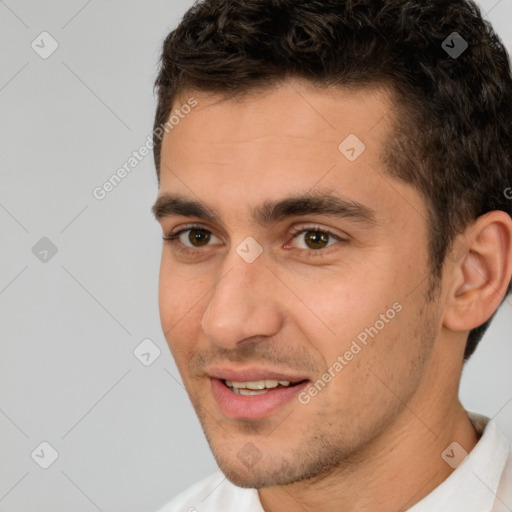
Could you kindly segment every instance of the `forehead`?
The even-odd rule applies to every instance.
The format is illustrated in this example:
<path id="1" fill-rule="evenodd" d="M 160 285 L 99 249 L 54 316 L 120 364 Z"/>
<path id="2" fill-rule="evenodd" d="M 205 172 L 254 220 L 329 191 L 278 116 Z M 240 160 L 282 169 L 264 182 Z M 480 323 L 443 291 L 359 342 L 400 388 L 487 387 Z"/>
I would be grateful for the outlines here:
<path id="1" fill-rule="evenodd" d="M 359 144 L 355 149 L 359 153 L 364 148 L 363 161 L 370 157 L 377 161 L 385 139 L 390 136 L 393 106 L 386 89 L 374 87 L 359 88 L 350 90 L 337 87 L 323 88 L 301 80 L 289 80 L 274 87 L 252 91 L 231 98 L 221 95 L 197 91 L 182 91 L 174 101 L 172 113 L 179 114 L 192 99 L 197 105 L 194 109 L 186 108 L 187 114 L 172 115 L 173 125 L 164 137 L 162 146 L 163 176 L 166 166 L 177 167 L 192 166 L 196 169 L 203 164 L 225 166 L 237 165 L 238 171 L 250 167 L 268 168 L 274 158 L 277 167 L 285 160 L 296 163 L 296 167 L 316 163 L 323 166 L 327 160 L 335 164 L 340 156 L 340 144 L 347 140 Z M 358 166 L 358 162 L 352 162 L 352 167 Z"/>
<path id="2" fill-rule="evenodd" d="M 388 92 L 384 87 L 368 87 L 352 89 L 318 87 L 304 81 L 290 80 L 277 86 L 230 98 L 198 91 L 182 91 L 173 104 L 173 113 L 192 98 L 198 105 L 181 118 L 179 123 L 165 135 L 162 146 L 161 193 L 179 193 L 215 206 L 221 203 L 240 210 L 242 202 L 249 206 L 291 195 L 296 195 L 311 191 L 320 186 L 324 190 L 342 193 L 346 197 L 363 204 L 378 205 L 385 202 L 388 209 L 403 201 L 396 189 L 406 185 L 400 182 L 391 188 L 385 184 L 395 180 L 385 173 L 381 158 L 386 142 L 393 134 L 394 105 Z"/>
<path id="3" fill-rule="evenodd" d="M 200 91 L 186 90 L 181 91 L 174 100 L 171 114 L 194 98 L 198 105 L 187 117 L 190 121 L 181 122 L 164 137 L 164 142 L 179 136 L 188 138 L 199 132 L 211 142 L 221 142 L 227 139 L 232 142 L 250 137 L 255 138 L 270 135 L 309 136 L 316 135 L 316 144 L 326 139 L 338 140 L 348 130 L 354 133 L 365 134 L 380 124 L 389 128 L 389 120 L 394 109 L 390 90 L 381 84 L 354 88 L 330 87 L 322 87 L 300 79 L 290 79 L 276 85 L 250 90 L 233 95 L 217 94 Z M 382 121 L 388 116 L 388 123 Z"/>

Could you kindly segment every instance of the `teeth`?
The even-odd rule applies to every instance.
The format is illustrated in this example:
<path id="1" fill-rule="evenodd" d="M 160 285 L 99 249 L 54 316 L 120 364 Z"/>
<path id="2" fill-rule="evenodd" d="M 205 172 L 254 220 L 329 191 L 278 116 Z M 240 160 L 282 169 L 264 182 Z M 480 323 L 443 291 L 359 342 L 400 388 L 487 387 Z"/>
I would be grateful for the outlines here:
<path id="1" fill-rule="evenodd" d="M 237 392 L 237 394 L 248 396 L 259 395 L 264 394 L 268 392 L 269 391 L 265 389 L 261 390 L 255 390 L 240 388 L 233 388 L 233 391 Z"/>
<path id="2" fill-rule="evenodd" d="M 232 383 L 233 387 L 239 388 L 239 389 L 243 388 L 255 390 L 261 390 L 265 389 L 265 380 L 261 380 L 257 381 L 239 382 L 234 382 Z"/>
<path id="3" fill-rule="evenodd" d="M 280 381 L 272 379 L 267 379 L 263 380 L 242 382 L 239 382 L 226 380 L 225 382 L 228 387 L 239 390 L 248 390 L 259 391 L 267 389 L 272 389 L 277 387 L 281 385 L 286 387 L 290 385 L 290 381 Z"/>

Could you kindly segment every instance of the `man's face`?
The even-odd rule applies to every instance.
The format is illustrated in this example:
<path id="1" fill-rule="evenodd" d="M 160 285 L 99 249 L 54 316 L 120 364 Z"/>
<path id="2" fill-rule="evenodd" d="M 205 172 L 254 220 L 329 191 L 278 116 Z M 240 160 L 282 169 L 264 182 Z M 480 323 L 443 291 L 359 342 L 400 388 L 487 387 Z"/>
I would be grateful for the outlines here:
<path id="1" fill-rule="evenodd" d="M 406 410 L 407 404 L 424 392 L 428 362 L 442 322 L 437 304 L 424 301 L 428 286 L 427 215 L 423 199 L 415 189 L 389 176 L 378 158 L 391 131 L 392 105 L 383 91 L 364 89 L 354 91 L 317 89 L 298 81 L 291 81 L 264 93 L 230 100 L 202 93 L 182 94 L 173 111 L 193 96 L 199 104 L 163 138 L 159 212 L 164 237 L 182 232 L 173 242 L 164 241 L 160 275 L 160 311 L 163 330 L 185 385 L 220 468 L 236 485 L 254 487 L 284 484 L 317 476 L 356 456 Z"/>

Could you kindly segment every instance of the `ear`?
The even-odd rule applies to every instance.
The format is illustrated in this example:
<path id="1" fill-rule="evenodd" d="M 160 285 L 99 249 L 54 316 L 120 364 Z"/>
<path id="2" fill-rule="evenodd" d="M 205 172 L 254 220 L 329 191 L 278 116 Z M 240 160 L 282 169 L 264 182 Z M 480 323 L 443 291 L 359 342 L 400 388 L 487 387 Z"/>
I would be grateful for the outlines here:
<path id="1" fill-rule="evenodd" d="M 512 274 L 512 218 L 504 211 L 492 211 L 481 216 L 462 233 L 457 238 L 454 245 L 458 249 L 450 254 L 457 256 L 449 264 L 447 269 L 449 282 L 445 314 L 443 325 L 447 328 L 456 331 L 468 331 L 486 322 L 498 308 L 507 290 Z"/>

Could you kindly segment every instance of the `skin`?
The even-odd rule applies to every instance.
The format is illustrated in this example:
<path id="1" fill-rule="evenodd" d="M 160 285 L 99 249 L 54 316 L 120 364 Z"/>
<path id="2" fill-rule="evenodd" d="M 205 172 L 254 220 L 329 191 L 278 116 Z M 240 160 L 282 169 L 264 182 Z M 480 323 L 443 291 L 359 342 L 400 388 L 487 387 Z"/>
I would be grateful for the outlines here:
<path id="1" fill-rule="evenodd" d="M 301 80 L 289 80 L 271 89 L 232 99 L 195 91 L 183 91 L 173 107 L 177 107 L 193 95 L 199 105 L 164 137 L 159 197 L 174 193 L 205 204 L 219 216 L 218 222 L 177 214 L 159 217 L 164 237 L 197 223 L 212 234 L 206 246 L 193 247 L 186 231 L 177 244 L 163 242 L 159 298 L 162 327 L 184 383 L 220 468 L 235 485 L 257 488 L 266 512 L 406 510 L 425 496 L 453 471 L 440 454 L 455 440 L 469 453 L 478 439 L 457 395 L 468 331 L 484 322 L 500 304 L 512 272 L 512 220 L 501 211 L 484 215 L 459 236 L 460 256 L 456 261 L 447 260 L 434 300 L 428 300 L 429 272 L 426 205 L 419 191 L 387 174 L 380 157 L 392 129 L 393 104 L 384 89 L 319 89 Z M 257 366 L 317 381 L 351 345 L 352 341 L 397 302 L 402 308 L 306 406 L 293 399 L 270 416 L 254 420 L 233 419 L 223 414 L 214 400 L 207 372 L 214 363 L 242 369 Z M 255 221 L 249 214 L 262 203 L 308 192 L 327 192 L 359 203 L 374 211 L 375 223 L 316 214 L 284 218 L 267 225 Z M 337 148 L 349 134 L 356 134 L 366 145 L 365 151 L 352 163 Z M 248 235 L 254 238 L 264 251 L 253 263 L 247 263 L 235 250 Z M 332 232 L 344 241 L 329 238 L 328 247 L 311 249 L 306 234 L 319 229 Z M 258 461 L 248 468 L 236 454 L 250 446 Z"/>

